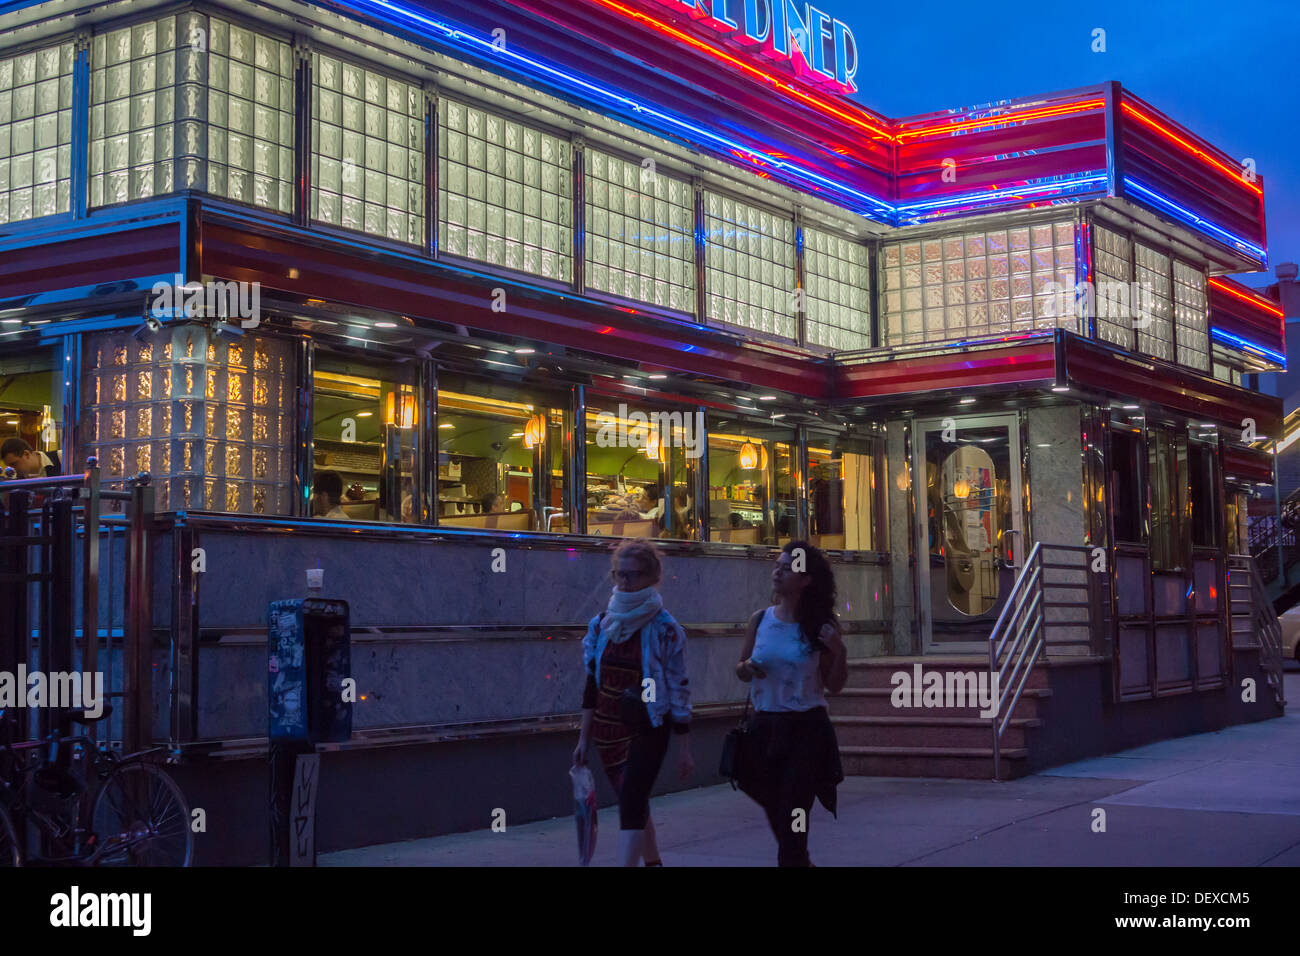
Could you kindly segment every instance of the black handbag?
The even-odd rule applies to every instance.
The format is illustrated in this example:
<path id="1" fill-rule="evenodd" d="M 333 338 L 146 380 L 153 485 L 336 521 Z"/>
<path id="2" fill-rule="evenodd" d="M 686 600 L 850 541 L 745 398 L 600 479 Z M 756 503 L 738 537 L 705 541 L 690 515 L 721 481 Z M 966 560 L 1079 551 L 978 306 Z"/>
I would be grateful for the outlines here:
<path id="1" fill-rule="evenodd" d="M 728 778 L 734 790 L 738 788 L 738 783 L 745 770 L 743 756 L 752 736 L 752 730 L 748 721 L 750 700 L 747 695 L 745 710 L 737 727 L 729 731 L 724 739 L 719 766 L 719 775 Z"/>
<path id="2" fill-rule="evenodd" d="M 633 733 L 638 735 L 647 733 L 654 729 L 646 704 L 641 695 L 641 689 L 636 686 L 625 688 L 618 700 L 617 704 L 621 722 L 631 729 Z"/>

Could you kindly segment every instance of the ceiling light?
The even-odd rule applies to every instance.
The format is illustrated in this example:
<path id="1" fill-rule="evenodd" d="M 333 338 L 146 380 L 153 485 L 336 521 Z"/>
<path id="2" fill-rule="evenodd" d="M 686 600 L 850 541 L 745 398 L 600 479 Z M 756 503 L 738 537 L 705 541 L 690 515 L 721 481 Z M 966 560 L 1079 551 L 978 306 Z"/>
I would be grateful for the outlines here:
<path id="1" fill-rule="evenodd" d="M 1054 386 L 1051 390 L 1054 392 L 1060 393 L 1069 392 L 1070 388 L 1067 386 Z"/>
<path id="2" fill-rule="evenodd" d="M 373 416 L 373 412 L 369 411 L 363 411 L 361 412 L 357 412 L 357 417 L 369 417 Z"/>
<path id="3" fill-rule="evenodd" d="M 443 423 L 438 426 L 439 429 L 454 429 L 456 425 L 449 423 Z"/>
<path id="4" fill-rule="evenodd" d="M 4 324 L 21 324 L 22 320 L 20 319 L 8 318 L 10 319 L 6 319 L 0 320 Z"/>
<path id="5" fill-rule="evenodd" d="M 758 401 L 772 401 L 776 400 L 777 396 L 773 395 L 762 395 L 758 397 Z"/>
<path id="6" fill-rule="evenodd" d="M 521 347 L 515 349 L 514 352 L 519 355 L 533 354 L 536 351 L 530 347 Z"/>
<path id="7" fill-rule="evenodd" d="M 972 404 L 976 402 L 976 398 L 964 398 L 960 400 L 960 404 L 965 405 Z"/>
<path id="8" fill-rule="evenodd" d="M 521 432 L 516 432 L 511 434 L 510 436 L 512 439 L 524 437 L 524 432 L 520 431 Z"/>
<path id="9" fill-rule="evenodd" d="M 378 321 L 374 323 L 374 328 L 397 328 L 397 323 L 389 321 Z"/>
<path id="10" fill-rule="evenodd" d="M 653 380 L 663 380 L 668 378 L 667 374 L 663 373 L 652 373 L 647 377 Z"/>

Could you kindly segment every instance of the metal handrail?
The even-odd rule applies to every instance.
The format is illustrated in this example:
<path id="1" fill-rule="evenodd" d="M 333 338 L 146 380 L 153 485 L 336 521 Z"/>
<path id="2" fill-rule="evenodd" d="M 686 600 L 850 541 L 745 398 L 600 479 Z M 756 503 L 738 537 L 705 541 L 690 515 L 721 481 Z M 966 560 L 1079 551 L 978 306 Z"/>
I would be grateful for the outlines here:
<path id="1" fill-rule="evenodd" d="M 1042 544 L 1036 541 L 1014 585 L 989 637 L 989 669 L 991 686 L 997 689 L 997 703 L 992 720 L 992 744 L 995 781 L 1000 779 L 1000 738 L 1013 713 L 1029 676 L 1042 651 L 1042 604 L 1041 600 Z M 1000 718 L 1010 687 L 1018 675 L 1019 679 L 1005 721 Z M 1021 665 L 1027 654 L 1030 660 L 1021 673 Z M 1012 625 L 1014 625 L 1014 641 L 1009 647 L 1006 642 L 1013 636 Z"/>
<path id="2" fill-rule="evenodd" d="M 1261 666 L 1266 672 L 1278 703 L 1285 708 L 1282 641 L 1280 625 L 1264 586 L 1254 556 L 1240 555 L 1248 564 L 1248 574 L 1250 578 L 1252 613 L 1252 622 L 1259 637 Z"/>

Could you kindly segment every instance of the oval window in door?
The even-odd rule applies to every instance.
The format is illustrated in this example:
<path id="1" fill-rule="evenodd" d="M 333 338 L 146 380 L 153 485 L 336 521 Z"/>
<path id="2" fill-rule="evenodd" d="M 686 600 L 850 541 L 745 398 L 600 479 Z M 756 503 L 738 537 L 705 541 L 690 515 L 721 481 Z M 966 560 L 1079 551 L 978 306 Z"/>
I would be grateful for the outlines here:
<path id="1" fill-rule="evenodd" d="M 997 549 L 1001 534 L 1000 522 L 1003 510 L 998 493 L 999 484 L 993 459 L 985 450 L 973 445 L 963 445 L 954 450 L 944 461 L 941 471 L 942 525 L 947 561 L 947 595 L 950 605 L 962 614 L 974 616 L 986 613 L 996 605 L 999 592 L 999 557 Z"/>

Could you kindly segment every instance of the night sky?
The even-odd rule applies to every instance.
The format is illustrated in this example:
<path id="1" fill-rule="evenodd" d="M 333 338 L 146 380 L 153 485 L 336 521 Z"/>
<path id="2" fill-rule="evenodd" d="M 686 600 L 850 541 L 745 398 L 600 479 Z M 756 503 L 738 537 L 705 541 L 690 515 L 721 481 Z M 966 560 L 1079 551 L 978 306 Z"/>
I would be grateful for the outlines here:
<path id="1" fill-rule="evenodd" d="M 1095 0 L 1089 4 L 945 0 L 878 2 L 874 0 L 825 0 L 817 6 L 850 25 L 863 59 L 857 76 L 861 103 L 892 117 L 970 106 L 1116 80 L 1161 111 L 1234 157 L 1252 157 L 1264 181 L 1268 234 L 1269 272 L 1239 276 L 1248 285 L 1267 285 L 1278 262 L 1300 261 L 1300 78 L 1296 62 L 1300 28 L 1300 1 L 1270 0 L 1252 4 L 1190 0 Z M 1106 30 L 1106 53 L 1092 53 L 1092 32 L 1099 27 Z"/>

